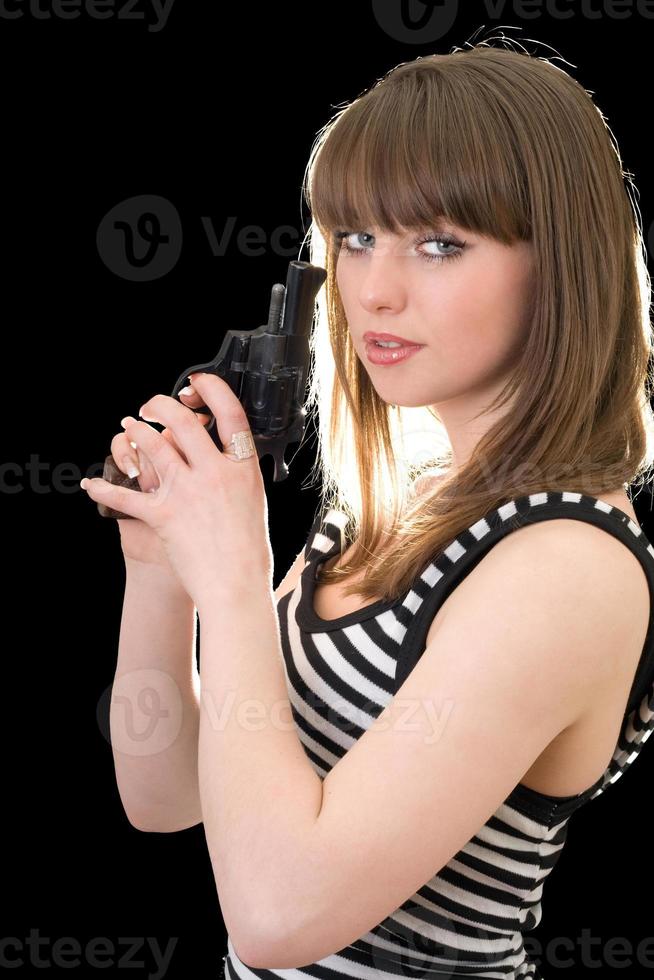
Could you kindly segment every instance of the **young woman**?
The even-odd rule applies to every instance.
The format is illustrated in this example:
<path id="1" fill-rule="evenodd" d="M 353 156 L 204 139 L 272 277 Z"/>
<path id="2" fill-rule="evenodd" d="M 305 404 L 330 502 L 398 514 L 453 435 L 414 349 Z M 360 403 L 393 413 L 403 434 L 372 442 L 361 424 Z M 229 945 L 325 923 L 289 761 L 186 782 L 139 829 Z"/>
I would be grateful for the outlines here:
<path id="1" fill-rule="evenodd" d="M 604 792 L 631 766 L 654 726 L 654 551 L 638 524 L 628 491 L 650 474 L 652 460 L 649 292 L 642 235 L 618 153 L 603 117 L 581 84 L 546 60 L 487 43 L 399 65 L 345 108 L 320 133 L 307 170 L 306 191 L 312 214 L 312 260 L 328 269 L 314 334 L 310 404 L 318 409 L 323 501 L 305 549 L 275 593 L 280 645 L 259 649 L 266 618 L 254 599 L 239 609 L 250 644 L 232 621 L 212 674 L 212 614 L 206 589 L 199 598 L 200 619 L 207 618 L 206 685 L 215 694 L 227 682 L 270 705 L 284 688 L 293 725 L 263 724 L 261 730 L 200 731 L 199 786 L 189 789 L 196 729 L 158 759 L 171 781 L 169 808 L 161 804 L 165 771 L 149 759 L 150 809 L 141 794 L 138 827 L 172 831 L 203 819 L 229 938 L 225 967 L 227 980 L 250 980 L 294 969 L 311 977 L 375 980 L 427 974 L 528 980 L 547 976 L 547 966 L 527 951 L 525 940 L 540 920 L 543 884 L 562 851 L 571 814 Z M 136 799 L 145 760 L 116 760 L 123 799 Z M 188 405 L 207 403 L 208 386 L 192 395 Z M 398 347 L 378 347 L 373 339 L 397 339 Z"/>

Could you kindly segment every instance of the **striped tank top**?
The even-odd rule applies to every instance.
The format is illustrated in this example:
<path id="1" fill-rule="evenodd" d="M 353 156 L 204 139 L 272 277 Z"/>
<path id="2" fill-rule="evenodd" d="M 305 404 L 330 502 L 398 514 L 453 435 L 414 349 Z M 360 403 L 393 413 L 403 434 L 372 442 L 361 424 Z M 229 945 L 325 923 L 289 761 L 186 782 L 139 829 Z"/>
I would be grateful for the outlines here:
<path id="1" fill-rule="evenodd" d="M 499 980 L 544 980 L 539 962 L 527 954 L 524 935 L 540 923 L 543 885 L 562 852 L 571 815 L 585 803 L 603 794 L 631 766 L 654 728 L 654 604 L 651 600 L 647 635 L 631 688 L 618 741 L 608 767 L 592 786 L 573 796 L 550 796 L 519 783 L 484 825 L 443 868 L 378 925 L 351 944 L 310 965 L 295 969 L 259 970 L 241 962 L 228 936 L 224 980 L 314 977 L 320 980 L 393 980 L 429 975 L 495 978 Z M 288 693 L 297 734 L 315 771 L 323 778 L 389 703 L 425 650 L 427 632 L 441 604 L 498 540 L 522 526 L 546 519 L 569 518 L 590 522 L 619 538 L 639 559 L 654 597 L 654 549 L 640 528 L 624 512 L 596 498 L 575 492 L 543 492 L 517 498 L 492 511 L 460 534 L 427 565 L 407 593 L 394 601 L 380 600 L 333 620 L 323 620 L 313 609 L 316 566 L 343 550 L 346 515 L 334 509 L 318 516 L 309 534 L 304 571 L 294 591 L 283 596 L 277 604 Z"/>

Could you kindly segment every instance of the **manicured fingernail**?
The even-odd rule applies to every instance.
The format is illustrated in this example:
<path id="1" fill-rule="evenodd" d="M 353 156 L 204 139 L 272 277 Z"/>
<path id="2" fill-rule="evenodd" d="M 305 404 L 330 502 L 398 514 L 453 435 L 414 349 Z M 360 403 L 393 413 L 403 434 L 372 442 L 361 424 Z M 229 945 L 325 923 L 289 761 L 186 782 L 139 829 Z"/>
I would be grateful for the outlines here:
<path id="1" fill-rule="evenodd" d="M 195 393 L 195 389 L 190 385 L 180 389 L 179 394 L 187 396 L 193 395 Z"/>
<path id="2" fill-rule="evenodd" d="M 148 416 L 143 413 L 143 405 L 139 410 L 139 417 L 144 420 L 148 422 L 157 422 L 158 420 L 154 418 Z"/>
<path id="3" fill-rule="evenodd" d="M 130 457 L 124 457 L 123 464 L 126 470 L 129 477 L 134 478 L 140 475 L 140 471 L 133 461 Z"/>
<path id="4" fill-rule="evenodd" d="M 130 445 L 132 448 L 136 449 L 138 448 L 136 443 L 134 441 L 130 441 Z"/>
<path id="5" fill-rule="evenodd" d="M 132 422 L 136 421 L 135 420 L 132 416 L 127 416 L 122 419 L 120 423 L 123 428 L 127 428 L 125 427 Z"/>
<path id="6" fill-rule="evenodd" d="M 87 478 L 83 478 L 80 482 L 80 486 L 82 489 L 86 489 L 90 482 Z"/>

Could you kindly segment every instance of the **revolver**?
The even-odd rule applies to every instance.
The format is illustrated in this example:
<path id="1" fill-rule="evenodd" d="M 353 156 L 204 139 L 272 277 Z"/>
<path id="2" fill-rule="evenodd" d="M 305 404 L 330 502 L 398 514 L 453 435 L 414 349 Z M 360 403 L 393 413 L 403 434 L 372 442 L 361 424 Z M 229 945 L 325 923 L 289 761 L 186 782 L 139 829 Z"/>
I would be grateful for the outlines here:
<path id="1" fill-rule="evenodd" d="M 254 330 L 228 330 L 216 358 L 211 361 L 190 366 L 183 371 L 175 383 L 171 396 L 177 397 L 189 374 L 196 372 L 214 373 L 227 382 L 240 401 L 247 415 L 259 459 L 269 453 L 274 459 L 274 483 L 288 478 L 288 468 L 284 459 L 285 448 L 290 443 L 301 442 L 306 425 L 305 392 L 310 358 L 309 337 L 315 309 L 316 296 L 326 277 L 326 269 L 295 259 L 289 263 L 286 284 L 275 283 L 272 288 L 267 323 Z M 104 460 L 103 477 L 107 482 L 140 491 L 138 479 L 126 477 L 110 454 Z M 130 520 L 129 515 L 99 503 L 97 507 L 101 516 Z M 215 416 L 211 415 L 205 428 L 218 448 L 223 449 L 217 431 Z M 207 415 L 208 405 L 190 410 Z"/>

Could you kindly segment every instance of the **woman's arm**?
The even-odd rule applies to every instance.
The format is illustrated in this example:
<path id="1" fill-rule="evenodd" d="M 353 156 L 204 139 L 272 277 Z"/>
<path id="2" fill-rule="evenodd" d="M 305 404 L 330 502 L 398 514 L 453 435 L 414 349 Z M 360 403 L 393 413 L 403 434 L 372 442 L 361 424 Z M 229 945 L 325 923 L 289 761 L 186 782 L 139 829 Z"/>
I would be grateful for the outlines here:
<path id="1" fill-rule="evenodd" d="M 132 825 L 142 831 L 175 832 L 202 822 L 198 778 L 198 747 L 200 716 L 200 679 L 195 658 L 195 608 L 187 594 L 171 576 L 158 567 L 126 561 L 127 575 L 116 673 L 110 717 L 111 737 L 118 787 L 125 811 Z M 296 587 L 305 564 L 305 552 L 303 548 L 274 592 L 275 602 Z"/>
<path id="2" fill-rule="evenodd" d="M 197 752 L 199 728 L 199 676 L 195 656 L 195 608 L 192 600 L 171 574 L 156 566 L 128 560 L 117 663 L 111 701 L 110 718 L 111 741 L 118 789 L 127 817 L 133 826 L 142 831 L 173 832 L 202 822 L 197 771 Z"/>

